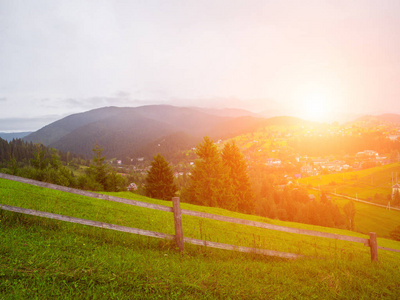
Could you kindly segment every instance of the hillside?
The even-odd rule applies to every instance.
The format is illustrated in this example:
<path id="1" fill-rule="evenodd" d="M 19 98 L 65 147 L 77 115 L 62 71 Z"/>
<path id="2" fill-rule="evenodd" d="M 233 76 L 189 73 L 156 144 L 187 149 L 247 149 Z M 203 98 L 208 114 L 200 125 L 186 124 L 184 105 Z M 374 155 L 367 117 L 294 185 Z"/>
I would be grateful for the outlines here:
<path id="1" fill-rule="evenodd" d="M 195 108 L 187 108 L 162 105 L 154 105 L 131 108 L 107 107 L 69 116 L 50 124 L 26 137 L 25 141 L 39 142 L 63 151 L 68 151 L 91 157 L 93 146 L 97 143 L 104 148 L 104 153 L 107 157 L 130 158 L 141 156 L 150 157 L 158 152 L 168 154 L 168 150 L 163 148 L 163 144 L 176 144 L 175 149 L 182 150 L 193 146 L 201 140 L 203 136 L 207 135 L 214 139 L 226 138 L 254 130 L 263 125 L 266 119 L 250 116 L 249 112 L 238 110 L 216 110 L 214 114 L 209 110 L 203 110 Z"/>
<path id="2" fill-rule="evenodd" d="M 379 268 L 371 267 L 368 248 L 360 244 L 341 241 L 330 242 L 323 239 L 256 229 L 247 226 L 230 224 L 187 216 L 183 218 L 185 236 L 241 245 L 249 245 L 304 254 L 310 257 L 293 261 L 187 245 L 183 254 L 176 251 L 172 242 L 118 232 L 7 212 L 0 210 L 0 297 L 24 299 L 47 298 L 167 299 L 183 298 L 198 299 L 210 298 L 263 299 L 302 298 L 334 299 L 341 298 L 385 298 L 396 299 L 400 297 L 400 292 L 397 287 L 400 276 L 398 263 L 399 253 L 379 251 Z M 0 195 L 1 203 L 87 219 L 174 234 L 171 213 L 150 210 L 134 206 L 80 196 L 0 179 Z M 288 223 L 235 213 L 219 209 L 182 204 L 183 208 L 280 225 L 357 236 L 363 235 L 345 231 L 293 223 Z M 141 201 L 170 206 L 170 202 L 147 198 L 128 193 L 112 194 Z M 400 243 L 378 238 L 378 244 L 400 250 Z"/>
<path id="3" fill-rule="evenodd" d="M 399 182 L 400 180 L 400 164 L 397 163 L 356 171 L 309 177 L 303 178 L 299 180 L 300 183 L 311 186 L 315 188 L 319 188 L 330 193 L 335 193 L 365 200 L 379 204 L 387 205 L 392 192 L 392 186 L 396 181 L 396 177 Z"/>

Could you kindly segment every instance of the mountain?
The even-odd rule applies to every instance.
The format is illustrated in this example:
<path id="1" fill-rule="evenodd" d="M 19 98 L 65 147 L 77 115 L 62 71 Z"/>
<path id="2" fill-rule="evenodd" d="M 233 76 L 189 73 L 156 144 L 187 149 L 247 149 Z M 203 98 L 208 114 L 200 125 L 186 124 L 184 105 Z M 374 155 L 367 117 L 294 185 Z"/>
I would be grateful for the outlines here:
<path id="1" fill-rule="evenodd" d="M 25 141 L 40 142 L 46 145 L 67 152 L 67 151 L 91 157 L 93 148 L 96 143 L 105 150 L 103 154 L 110 158 L 132 158 L 140 156 L 150 157 L 158 152 L 163 153 L 170 153 L 189 148 L 201 142 L 203 136 L 207 135 L 214 139 L 227 138 L 255 130 L 264 124 L 266 120 L 262 118 L 252 117 L 252 113 L 242 110 L 217 110 L 179 107 L 164 105 L 151 105 L 139 107 L 106 107 L 68 116 L 50 124 L 24 138 Z"/>
<path id="2" fill-rule="evenodd" d="M 247 116 L 258 117 L 264 117 L 260 115 L 246 110 L 233 108 L 214 109 L 212 108 L 200 108 L 194 107 L 194 109 L 198 110 L 198 111 L 212 115 L 220 116 L 225 117 L 243 117 Z"/>
<path id="3" fill-rule="evenodd" d="M 1 138 L 7 141 L 10 141 L 14 139 L 21 139 L 32 133 L 33 132 L 18 132 L 8 133 L 0 132 L 0 138 Z"/>

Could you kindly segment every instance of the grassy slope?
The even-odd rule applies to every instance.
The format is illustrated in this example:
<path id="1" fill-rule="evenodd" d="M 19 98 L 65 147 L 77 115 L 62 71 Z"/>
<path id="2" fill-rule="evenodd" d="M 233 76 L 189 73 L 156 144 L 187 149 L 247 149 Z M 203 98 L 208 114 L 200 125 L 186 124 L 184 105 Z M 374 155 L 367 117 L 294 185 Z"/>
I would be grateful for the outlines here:
<path id="1" fill-rule="evenodd" d="M 389 237 L 391 231 L 393 231 L 396 227 L 400 225 L 400 211 L 392 210 L 388 210 L 384 208 L 374 206 L 358 202 L 355 202 L 356 213 L 355 220 L 355 229 L 360 232 L 367 234 L 369 232 L 376 232 L 378 236 L 385 237 Z M 335 200 L 339 207 L 343 207 L 349 200 L 341 198 L 335 198 L 338 200 Z"/>
<path id="2" fill-rule="evenodd" d="M 183 216 L 184 235 L 195 238 L 206 238 L 213 241 L 298 253 L 323 259 L 307 258 L 295 261 L 289 261 L 187 245 L 184 254 L 176 253 L 171 242 L 39 218 L 0 211 L 0 297 L 12 299 L 29 298 L 138 298 L 235 298 L 250 299 L 283 298 L 399 298 L 400 292 L 397 287 L 400 277 L 399 253 L 379 251 L 380 264 L 372 265 L 369 258 L 369 249 L 362 245 L 276 232 L 187 216 Z M 173 234 L 172 214 L 116 203 L 63 193 L 0 179 L 0 203 L 40 210 Z M 360 236 L 362 234 L 300 224 L 288 223 L 235 213 L 219 209 L 182 204 L 182 208 L 196 210 L 288 226 Z M 123 192 L 122 197 L 166 205 L 170 202 L 151 199 Z M 378 245 L 400 249 L 400 243 L 379 238 Z"/>
<path id="3" fill-rule="evenodd" d="M 392 175 L 394 180 L 396 179 L 396 173 L 399 173 L 398 178 L 400 181 L 400 163 L 396 163 L 364 170 L 342 173 L 331 174 L 327 175 L 309 177 L 300 179 L 299 182 L 305 184 L 309 184 L 314 187 L 318 187 L 329 192 L 337 192 L 338 194 L 342 194 L 354 197 L 358 196 L 361 199 L 367 199 L 369 198 L 374 199 L 375 194 L 379 193 L 385 196 L 380 203 L 387 205 L 387 201 L 386 196 L 392 194 Z"/>
<path id="4" fill-rule="evenodd" d="M 400 211 L 394 210 L 390 210 L 380 207 L 355 201 L 354 203 L 356 208 L 355 223 L 355 231 L 366 234 L 370 232 L 376 232 L 378 237 L 383 237 L 390 238 L 390 232 L 400 225 Z M 350 200 L 340 197 L 332 196 L 332 200 L 336 204 L 342 209 L 343 207 Z M 315 195 L 318 200 L 320 192 L 315 190 L 309 190 L 309 192 Z"/>

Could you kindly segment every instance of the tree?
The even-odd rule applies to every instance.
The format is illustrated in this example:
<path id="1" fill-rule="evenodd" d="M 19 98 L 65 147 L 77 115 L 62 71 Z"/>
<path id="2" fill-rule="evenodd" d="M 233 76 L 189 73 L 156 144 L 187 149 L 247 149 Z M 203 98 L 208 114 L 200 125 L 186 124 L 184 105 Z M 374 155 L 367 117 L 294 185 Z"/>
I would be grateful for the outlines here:
<path id="1" fill-rule="evenodd" d="M 232 210 L 237 210 L 237 204 L 233 198 L 233 188 L 232 183 L 229 177 L 229 168 L 223 164 L 220 154 L 216 146 L 210 138 L 206 136 L 201 144 L 196 147 L 196 155 L 200 158 L 195 161 L 195 163 L 190 180 L 190 185 L 186 194 L 187 201 L 193 203 L 202 205 L 226 208 Z"/>
<path id="2" fill-rule="evenodd" d="M 231 181 L 233 188 L 233 201 L 237 203 L 238 211 L 250 213 L 254 211 L 254 201 L 249 178 L 247 171 L 247 164 L 242 154 L 239 149 L 234 142 L 225 144 L 225 145 L 221 153 L 222 161 L 224 165 L 228 167 L 229 177 Z"/>
<path id="3" fill-rule="evenodd" d="M 119 192 L 123 190 L 126 190 L 127 184 L 127 180 L 119 174 L 117 173 L 115 169 L 112 168 L 107 177 L 107 187 L 109 191 Z"/>
<path id="4" fill-rule="evenodd" d="M 354 230 L 354 222 L 356 211 L 354 203 L 354 201 L 350 199 L 348 203 L 344 205 L 343 209 L 348 221 L 349 221 L 350 225 L 351 226 L 349 226 L 351 230 Z"/>
<path id="5" fill-rule="evenodd" d="M 400 225 L 398 226 L 394 229 L 394 230 L 390 232 L 390 237 L 395 240 L 400 241 Z"/>
<path id="6" fill-rule="evenodd" d="M 321 196 L 321 203 L 325 203 L 324 204 L 328 203 L 328 199 L 327 195 L 325 191 L 322 191 Z"/>
<path id="7" fill-rule="evenodd" d="M 105 163 L 106 157 L 102 155 L 103 150 L 96 142 L 96 144 L 93 149 L 93 156 L 89 169 L 89 174 L 93 176 L 96 182 L 100 185 L 103 190 L 107 190 L 107 185 L 108 167 Z"/>
<path id="8" fill-rule="evenodd" d="M 34 158 L 30 160 L 30 161 L 34 168 L 40 170 L 44 170 L 47 166 L 49 162 L 48 159 L 45 158 L 45 151 L 43 145 L 39 144 L 35 144 L 35 149 L 33 154 Z"/>
<path id="9" fill-rule="evenodd" d="M 174 183 L 174 179 L 173 172 L 168 163 L 162 155 L 158 154 L 152 158 L 154 159 L 151 163 L 151 168 L 147 175 L 146 179 L 145 190 L 146 196 L 153 198 L 165 200 L 170 200 L 176 194 L 177 188 Z"/>

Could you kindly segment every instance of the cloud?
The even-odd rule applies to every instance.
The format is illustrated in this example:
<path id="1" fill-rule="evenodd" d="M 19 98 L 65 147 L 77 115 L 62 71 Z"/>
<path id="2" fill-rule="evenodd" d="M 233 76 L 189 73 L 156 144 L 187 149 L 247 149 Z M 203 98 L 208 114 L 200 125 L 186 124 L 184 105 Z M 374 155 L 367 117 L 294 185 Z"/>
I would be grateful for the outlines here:
<path id="1" fill-rule="evenodd" d="M 6 102 L 7 100 L 7 98 L 5 97 L 0 97 L 0 102 Z"/>

